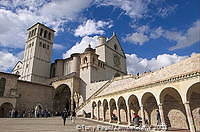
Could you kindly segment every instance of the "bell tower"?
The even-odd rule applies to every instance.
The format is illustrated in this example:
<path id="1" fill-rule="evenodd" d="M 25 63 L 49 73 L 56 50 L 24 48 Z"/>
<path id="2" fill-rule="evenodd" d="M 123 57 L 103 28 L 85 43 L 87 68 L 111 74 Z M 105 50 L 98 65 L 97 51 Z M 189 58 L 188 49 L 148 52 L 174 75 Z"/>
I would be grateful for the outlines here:
<path id="1" fill-rule="evenodd" d="M 55 31 L 51 29 L 40 23 L 37 23 L 28 29 L 27 30 L 27 38 L 25 46 L 24 56 L 23 60 L 22 71 L 20 79 L 23 80 L 34 82 L 43 83 L 47 83 L 47 80 L 50 76 L 50 72 L 51 56 L 53 44 L 54 34 Z"/>

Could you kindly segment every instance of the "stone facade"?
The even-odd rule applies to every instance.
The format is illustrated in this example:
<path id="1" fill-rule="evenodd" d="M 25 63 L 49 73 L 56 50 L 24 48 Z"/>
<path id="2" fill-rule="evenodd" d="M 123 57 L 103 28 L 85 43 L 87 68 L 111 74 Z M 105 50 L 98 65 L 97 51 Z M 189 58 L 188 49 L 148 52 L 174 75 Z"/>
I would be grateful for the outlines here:
<path id="1" fill-rule="evenodd" d="M 200 118 L 199 114 L 200 106 L 200 62 L 200 54 L 197 54 L 170 66 L 168 66 L 154 72 L 151 72 L 140 75 L 127 75 L 126 62 L 126 58 L 122 48 L 116 35 L 114 34 L 109 39 L 104 37 L 99 37 L 99 45 L 94 49 L 88 46 L 83 53 L 74 53 L 69 58 L 63 59 L 58 59 L 54 62 L 50 64 L 51 56 L 51 52 L 53 44 L 53 30 L 39 23 L 28 29 L 28 36 L 25 48 L 25 52 L 23 60 L 17 63 L 13 70 L 13 74 L 5 73 L 0 72 L 0 116 L 4 117 L 8 116 L 8 111 L 13 108 L 21 111 L 33 109 L 37 106 L 41 106 L 43 109 L 47 109 L 51 111 L 62 111 L 65 107 L 69 110 L 76 110 L 78 116 L 84 116 L 84 111 L 91 114 L 91 118 L 100 121 L 116 124 L 131 125 L 132 117 L 132 113 L 138 113 L 142 119 L 142 125 L 148 124 L 154 126 L 158 125 L 156 116 L 158 110 L 161 116 L 161 122 L 169 127 L 176 128 L 189 129 L 193 132 L 200 129 Z M 112 120 L 111 115 L 114 114 L 117 116 L 117 120 Z M 43 35 L 45 31 L 47 36 Z"/>
<path id="2" fill-rule="evenodd" d="M 81 115 L 81 110 L 88 111 L 92 112 L 92 118 L 99 120 L 103 120 L 114 123 L 116 122 L 111 119 L 111 114 L 114 113 L 118 116 L 118 120 L 116 123 L 121 124 L 131 124 L 131 120 L 133 117 L 133 112 L 138 113 L 143 120 L 143 124 L 148 124 L 154 126 L 157 124 L 157 117 L 156 112 L 157 108 L 160 111 L 162 123 L 165 123 L 168 127 L 185 129 L 189 129 L 194 132 L 196 128 L 196 130 L 200 130 L 199 125 L 200 127 L 200 116 L 198 112 L 200 108 L 200 54 L 196 54 L 189 58 L 167 67 L 165 67 L 157 71 L 149 73 L 144 74 L 139 76 L 127 75 L 115 78 L 105 87 L 95 96 L 89 100 L 79 109 Z M 97 105 L 99 104 L 103 104 L 105 105 Z M 90 104 L 90 107 L 86 106 Z M 100 108 L 103 107 L 104 109 Z"/>

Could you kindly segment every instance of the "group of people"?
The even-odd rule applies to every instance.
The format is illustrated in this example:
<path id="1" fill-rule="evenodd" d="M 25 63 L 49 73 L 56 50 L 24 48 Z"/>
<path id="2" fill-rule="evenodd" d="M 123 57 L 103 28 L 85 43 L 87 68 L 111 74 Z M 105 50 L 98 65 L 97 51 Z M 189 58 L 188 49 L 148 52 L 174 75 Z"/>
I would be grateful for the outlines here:
<path id="1" fill-rule="evenodd" d="M 142 118 L 138 115 L 139 114 L 133 113 L 133 125 L 136 126 L 140 126 L 142 124 L 142 120 L 141 122 Z M 156 110 L 156 113 L 157 125 L 160 125 L 161 123 L 161 119 L 159 110 Z M 145 124 L 148 124 L 148 122 L 149 121 L 145 120 Z"/>
<path id="2" fill-rule="evenodd" d="M 49 110 L 45 110 L 35 111 L 34 109 L 30 110 L 19 111 L 14 109 L 13 107 L 13 109 L 9 111 L 9 117 L 12 118 L 34 118 L 47 117 L 45 118 L 53 116 L 52 112 L 48 111 Z"/>
<path id="3" fill-rule="evenodd" d="M 136 113 L 133 113 L 133 116 L 132 121 L 134 126 L 141 126 L 142 122 L 142 118 Z M 156 110 L 156 113 L 157 125 L 160 125 L 161 123 L 161 119 L 159 110 Z M 112 112 L 111 118 L 112 120 L 117 121 L 118 119 L 118 117 L 113 113 Z M 145 124 L 148 124 L 148 122 L 149 121 L 145 120 Z"/>

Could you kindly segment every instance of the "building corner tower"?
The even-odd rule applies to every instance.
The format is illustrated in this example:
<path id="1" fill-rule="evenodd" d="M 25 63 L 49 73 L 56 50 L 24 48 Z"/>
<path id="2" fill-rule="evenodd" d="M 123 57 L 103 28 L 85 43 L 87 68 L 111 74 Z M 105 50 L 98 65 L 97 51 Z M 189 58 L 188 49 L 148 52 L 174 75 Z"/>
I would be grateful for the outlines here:
<path id="1" fill-rule="evenodd" d="M 23 63 L 22 68 L 22 72 L 20 78 L 22 80 L 29 81 L 33 82 L 46 84 L 48 82 L 47 79 L 49 79 L 50 75 L 51 55 L 52 51 L 54 34 L 54 30 L 51 29 L 42 24 L 38 23 L 37 23 L 28 29 L 27 30 L 27 38 L 24 53 Z"/>

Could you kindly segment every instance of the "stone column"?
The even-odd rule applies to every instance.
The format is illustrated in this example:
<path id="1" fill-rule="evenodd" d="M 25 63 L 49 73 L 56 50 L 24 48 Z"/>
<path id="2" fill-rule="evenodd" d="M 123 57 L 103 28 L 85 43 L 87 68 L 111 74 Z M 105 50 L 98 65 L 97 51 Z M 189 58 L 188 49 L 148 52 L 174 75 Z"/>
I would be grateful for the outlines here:
<path id="1" fill-rule="evenodd" d="M 120 124 L 121 123 L 120 110 L 118 106 L 117 107 L 117 115 L 118 119 L 117 124 Z"/>
<path id="2" fill-rule="evenodd" d="M 105 115 L 106 117 L 105 113 L 106 115 L 104 105 L 102 111 L 103 109 L 103 121 L 105 121 Z"/>
<path id="3" fill-rule="evenodd" d="M 71 105 L 70 103 L 71 107 L 70 105 L 70 111 L 74 110 L 74 102 L 73 104 L 74 100 L 73 96 L 71 96 Z"/>
<path id="4" fill-rule="evenodd" d="M 94 109 L 92 105 L 91 117 L 91 119 L 94 119 Z"/>
<path id="5" fill-rule="evenodd" d="M 160 116 L 162 125 L 163 124 L 165 124 L 164 116 L 163 109 L 163 104 L 161 104 L 163 103 L 159 104 L 158 108 L 159 107 Z"/>
<path id="6" fill-rule="evenodd" d="M 112 116 L 111 113 L 112 115 L 111 108 L 108 104 L 109 114 L 109 122 L 112 122 L 112 118 L 110 117 Z"/>
<path id="7" fill-rule="evenodd" d="M 127 104 L 127 116 L 128 120 L 127 118 L 128 124 L 129 125 L 131 125 L 131 115 L 129 106 Z"/>
<path id="8" fill-rule="evenodd" d="M 189 102 L 186 102 L 184 105 L 185 107 L 187 118 L 189 125 L 190 131 L 192 132 L 196 132 L 196 128 L 195 127 L 193 118 L 192 113 L 190 107 Z"/>
<path id="9" fill-rule="evenodd" d="M 142 126 L 145 125 L 145 119 L 144 106 L 142 105 L 140 106 L 141 112 L 142 124 Z"/>
<path id="10" fill-rule="evenodd" d="M 100 108 L 99 107 L 101 106 L 97 105 L 97 120 L 100 120 L 100 114 L 99 110 Z"/>

